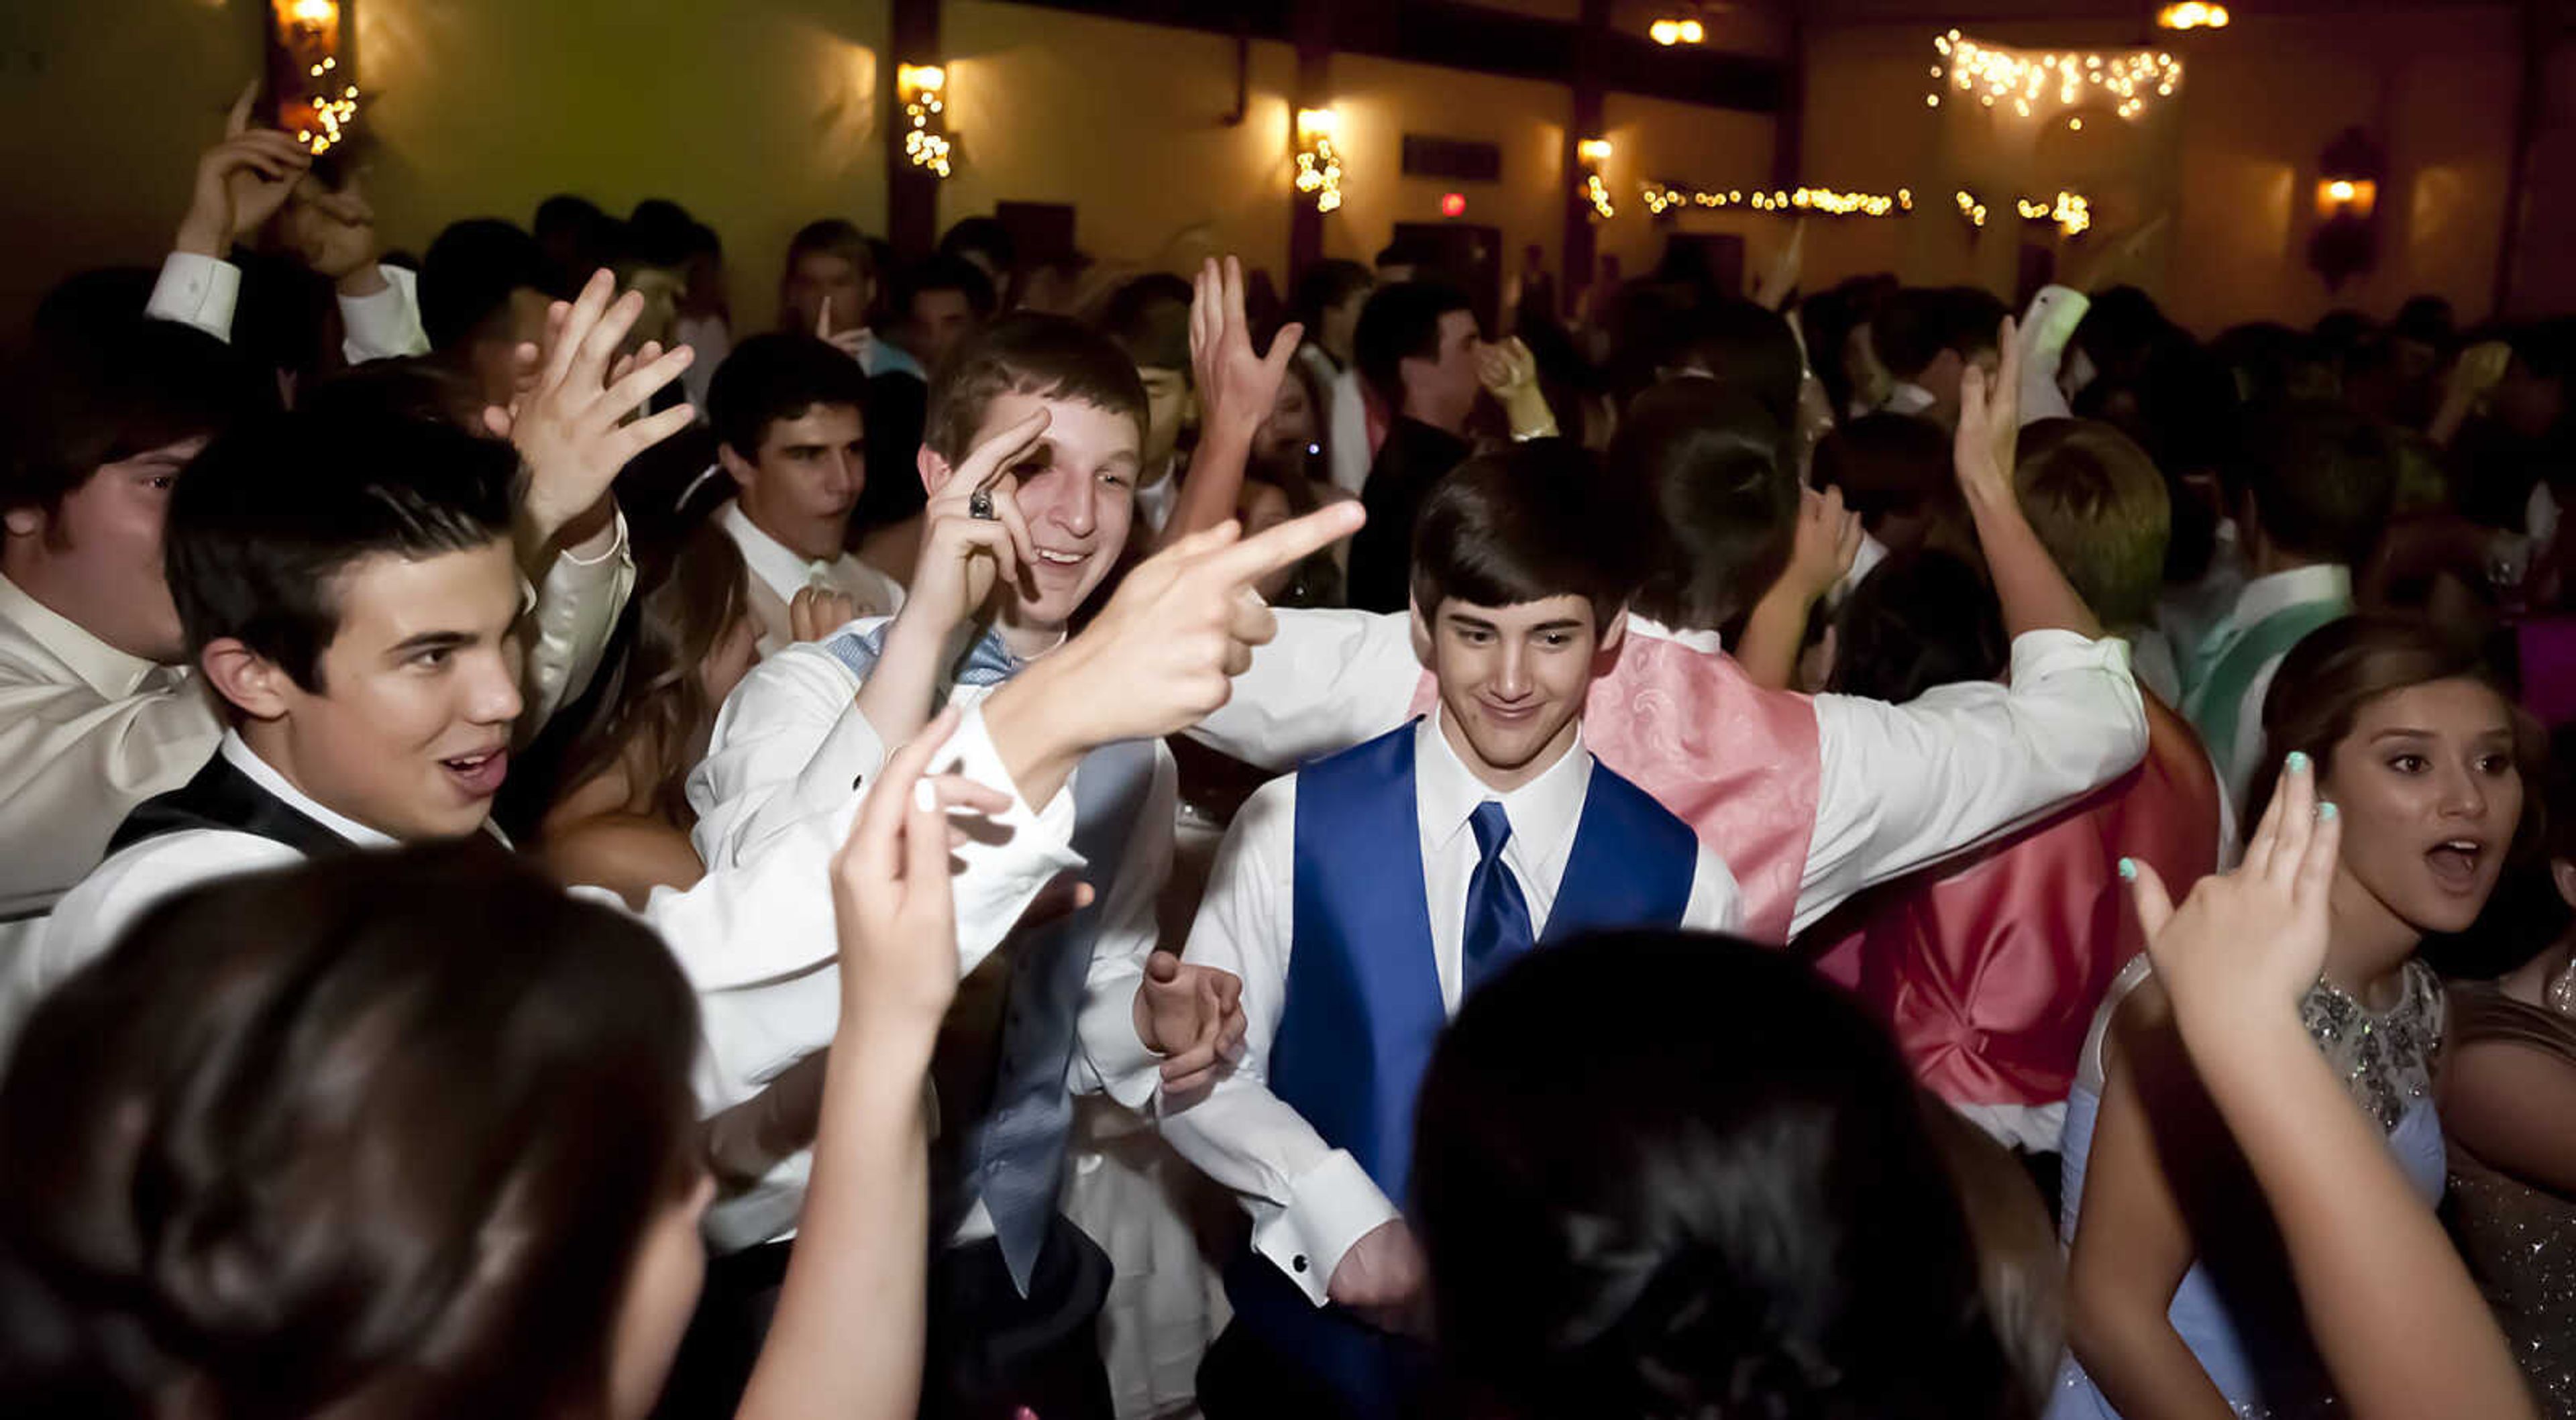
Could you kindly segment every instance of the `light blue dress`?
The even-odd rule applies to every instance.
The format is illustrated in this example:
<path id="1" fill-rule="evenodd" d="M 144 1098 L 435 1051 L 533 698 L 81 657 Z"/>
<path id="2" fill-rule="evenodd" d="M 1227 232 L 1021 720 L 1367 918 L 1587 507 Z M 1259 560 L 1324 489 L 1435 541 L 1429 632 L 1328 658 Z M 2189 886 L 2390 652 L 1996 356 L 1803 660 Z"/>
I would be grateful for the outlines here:
<path id="1" fill-rule="evenodd" d="M 2440 1202 L 2446 1174 L 2444 1140 L 2430 1089 L 2430 1062 L 2440 1039 L 2442 998 L 2437 979 L 2421 962 L 2409 962 L 2399 1003 L 2385 1014 L 2373 1014 L 2339 991 L 2321 985 L 2310 997 L 2304 1012 L 2321 1048 L 2345 1075 L 2359 1103 L 2382 1123 L 2400 1168 L 2429 1208 Z M 2169 1320 L 2240 1417 L 2293 1417 L 2321 1411 L 2321 1380 L 2298 1318 L 2240 1317 L 2208 1268 L 2196 1261 L 2179 1284 L 2169 1308 Z M 2125 969 L 2100 1009 L 2069 1099 L 2061 1145 L 2064 1210 L 2061 1239 L 2070 1245 L 2078 1222 L 2086 1165 L 2101 1098 L 2101 1040 L 2113 1010 L 2147 972 L 2143 955 Z M 2121 1420 L 2071 1354 L 2063 1361 L 2045 1420 Z M 2265 1346 L 2258 1338 L 2285 1334 L 2302 1341 Z"/>

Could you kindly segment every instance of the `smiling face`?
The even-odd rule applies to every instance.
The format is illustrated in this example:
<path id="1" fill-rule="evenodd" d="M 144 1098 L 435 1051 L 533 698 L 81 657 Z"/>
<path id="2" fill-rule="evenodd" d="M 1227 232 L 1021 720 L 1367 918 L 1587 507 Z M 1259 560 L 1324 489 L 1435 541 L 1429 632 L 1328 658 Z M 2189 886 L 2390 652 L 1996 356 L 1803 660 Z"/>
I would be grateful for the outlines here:
<path id="1" fill-rule="evenodd" d="M 214 681 L 252 718 L 242 732 L 261 756 L 322 805 L 401 841 L 457 838 L 480 829 L 507 774 L 511 731 L 520 710 L 518 641 L 519 579 L 508 540 L 498 539 L 481 547 L 415 559 L 389 554 L 370 555 L 341 569 L 332 580 L 339 626 L 316 662 L 313 689 L 298 685 L 271 663 L 247 676 L 209 668 Z M 207 650 L 210 663 L 239 642 L 218 642 Z"/>
<path id="2" fill-rule="evenodd" d="M 1045 433 L 1009 471 L 1016 485 L 1015 499 L 1036 552 L 1024 575 L 1011 588 L 1000 618 L 1007 627 L 1045 638 L 1060 635 L 1071 617 L 1115 566 L 1127 542 L 1141 460 L 1141 436 L 1137 419 L 1085 401 L 1006 390 L 990 398 L 969 448 L 977 447 L 1044 408 L 1050 417 Z M 951 466 L 925 446 L 922 455 L 924 482 L 934 495 L 954 473 Z"/>
<path id="3" fill-rule="evenodd" d="M 2448 678 L 2395 690 L 2363 704 L 2345 738 L 2333 747 L 2319 786 L 2346 822 L 2336 896 L 2338 914 L 2389 917 L 2415 934 L 2457 932 L 2471 925 L 2487 902 L 2521 821 L 2524 787 L 2515 756 L 2515 732 L 2509 706 L 2495 690 L 2478 680 Z"/>
<path id="4" fill-rule="evenodd" d="M 1586 597 L 1568 594 L 1502 607 L 1486 607 L 1452 597 L 1444 599 L 1427 620 L 1417 603 L 1413 623 L 1416 651 L 1435 677 L 1443 712 L 1442 730 L 1459 757 L 1488 787 L 1507 792 L 1545 772 L 1573 742 L 1598 653 L 1614 647 L 1622 629 L 1616 621 L 1607 639 L 1597 634 L 1594 607 Z"/>

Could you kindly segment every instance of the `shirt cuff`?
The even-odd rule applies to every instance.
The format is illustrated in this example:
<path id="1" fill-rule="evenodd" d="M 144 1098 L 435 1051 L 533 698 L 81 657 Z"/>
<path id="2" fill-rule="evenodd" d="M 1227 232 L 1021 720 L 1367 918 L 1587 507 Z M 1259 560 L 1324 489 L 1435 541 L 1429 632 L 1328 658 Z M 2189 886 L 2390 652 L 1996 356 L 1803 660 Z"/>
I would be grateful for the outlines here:
<path id="1" fill-rule="evenodd" d="M 240 269 L 219 259 L 193 253 L 173 252 L 168 255 L 145 308 L 146 317 L 190 325 L 228 343 L 238 299 L 241 276 Z"/>
<path id="2" fill-rule="evenodd" d="M 613 510 L 611 527 L 594 534 L 582 546 L 560 549 L 558 559 L 575 567 L 594 567 L 620 559 L 629 549 L 628 527 L 621 507 Z"/>
<path id="3" fill-rule="evenodd" d="M 1291 1204 L 1277 1216 L 1254 1227 L 1253 1247 L 1275 1265 L 1319 1307 L 1329 1302 L 1329 1281 L 1345 1253 L 1365 1235 L 1401 1215 L 1349 1152 L 1338 1149 L 1291 1184 Z"/>
<path id="4" fill-rule="evenodd" d="M 880 735 L 854 703 L 846 704 L 799 776 L 795 788 L 796 800 L 810 811 L 827 809 L 863 788 L 866 778 L 881 771 L 887 751 Z"/>
<path id="5" fill-rule="evenodd" d="M 350 364 L 425 354 L 430 348 L 418 314 L 414 273 L 400 267 L 381 265 L 377 269 L 385 284 L 375 293 L 362 297 L 339 296 L 338 302 L 345 330 L 343 353 Z"/>
<path id="6" fill-rule="evenodd" d="M 954 879 L 962 976 L 970 973 L 1009 933 L 1035 896 L 1060 873 L 1080 870 L 1086 863 L 1070 846 L 1076 812 L 1068 785 L 1041 809 L 1028 805 L 1010 775 L 977 706 L 967 709 L 956 732 L 932 760 L 934 772 L 955 774 L 1009 795 L 1007 808 L 985 817 L 999 832 L 996 842 L 968 841 L 955 851 L 967 869 Z"/>
<path id="7" fill-rule="evenodd" d="M 1145 979 L 1140 971 L 1119 971 L 1090 990 L 1079 1017 L 1078 1028 L 1082 1051 L 1106 1093 L 1124 1107 L 1148 1117 L 1159 1089 L 1161 1056 L 1149 1049 L 1138 1034 L 1135 1022 L 1135 998 Z"/>

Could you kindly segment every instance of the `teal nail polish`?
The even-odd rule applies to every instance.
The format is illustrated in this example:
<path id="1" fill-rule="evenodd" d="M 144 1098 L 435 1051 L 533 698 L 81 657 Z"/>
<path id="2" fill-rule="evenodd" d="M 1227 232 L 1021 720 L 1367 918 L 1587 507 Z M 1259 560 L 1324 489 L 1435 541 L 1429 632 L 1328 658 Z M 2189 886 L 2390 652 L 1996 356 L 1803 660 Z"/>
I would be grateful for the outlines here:
<path id="1" fill-rule="evenodd" d="M 2293 772 L 2303 772 L 2309 768 L 2309 758 L 2304 752 L 2292 751 L 2286 758 L 2286 768 Z"/>
<path id="2" fill-rule="evenodd" d="M 2124 881 L 2135 881 L 2138 876 L 2138 868 L 2136 862 L 2131 858 L 2123 856 L 2118 862 L 2117 867 L 2119 875 Z"/>
<path id="3" fill-rule="evenodd" d="M 2337 818 L 2339 811 L 2336 805 L 2330 801 L 2319 804 L 2318 816 L 2321 821 L 2330 821 Z"/>

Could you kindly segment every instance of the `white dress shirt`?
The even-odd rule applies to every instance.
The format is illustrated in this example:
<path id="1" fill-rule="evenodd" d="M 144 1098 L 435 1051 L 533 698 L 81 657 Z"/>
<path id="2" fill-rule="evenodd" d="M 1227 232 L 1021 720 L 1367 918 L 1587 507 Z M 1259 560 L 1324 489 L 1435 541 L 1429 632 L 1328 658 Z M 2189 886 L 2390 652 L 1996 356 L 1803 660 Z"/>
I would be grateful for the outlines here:
<path id="1" fill-rule="evenodd" d="M 2123 642 L 2052 630 L 2027 633 L 2013 642 L 2009 684 L 1981 682 L 1940 687 L 1902 706 L 1842 695 L 1812 696 L 1819 741 L 1818 807 L 1791 927 L 1801 931 L 1854 893 L 2012 830 L 2136 765 L 2146 750 L 2146 724 Z M 1282 767 L 1362 742 L 1404 723 L 1422 678 L 1405 613 L 1280 609 L 1275 639 L 1255 650 L 1228 703 L 1191 732 L 1196 738 L 1255 764 Z M 1631 613 L 1627 635 L 1673 641 L 1706 655 L 1724 654 L 1713 633 L 1674 631 Z"/>
<path id="2" fill-rule="evenodd" d="M 2245 633 L 2273 615 L 2300 605 L 2329 602 L 2352 605 L 2352 585 L 2350 568 L 2337 564 L 2316 564 L 2257 577 L 2245 583 L 2232 612 L 2213 629 L 2194 656 L 2195 665 L 2224 654 Z M 2262 720 L 2263 703 L 2287 651 L 2266 660 L 2249 680 L 2238 703 L 2233 742 L 2208 746 L 2219 772 L 2220 784 L 2231 805 L 2247 804 L 2266 743 Z"/>
<path id="3" fill-rule="evenodd" d="M 656 930 L 698 993 L 703 1037 L 695 1079 L 703 1113 L 710 1115 L 755 1095 L 768 1081 L 832 1039 L 840 1009 L 830 867 L 865 796 L 846 792 L 836 806 L 777 836 L 755 863 L 715 865 L 690 889 L 657 888 L 637 915 Z M 34 999 L 104 951 L 122 930 L 153 904 L 191 886 L 302 861 L 294 850 L 265 837 L 225 830 L 188 830 L 137 843 L 100 864 L 37 929 L 33 946 L 0 964 L 0 1055 Z M 955 881 L 960 976 L 970 973 L 997 947 L 1048 882 L 1084 864 L 1070 849 L 1075 813 L 1069 788 L 1039 809 L 1021 799 L 977 712 L 971 709 L 931 766 L 1003 791 L 1011 805 L 951 854 L 963 865 Z M 786 1231 L 801 1204 L 808 1156 L 786 1161 L 747 1196 L 729 1201 L 734 1246 Z M 388 847 L 393 840 L 333 812 L 304 794 L 229 734 L 220 752 L 269 792 L 363 848 Z M 623 912 L 622 898 L 608 889 L 581 887 L 574 894 Z M 1118 1006 L 1125 1037 L 1133 1043 L 1132 984 Z M 1133 1075 L 1137 1064 L 1121 1056 L 1112 1067 Z M 710 1229 L 724 1240 L 726 1219 L 710 1218 Z"/>
<path id="4" fill-rule="evenodd" d="M 419 315 L 415 273 L 399 266 L 383 265 L 377 269 L 385 284 L 378 292 L 364 297 L 337 296 L 344 327 L 343 354 L 349 364 L 425 354 L 430 348 Z M 241 270 L 227 262 L 198 254 L 175 252 L 169 254 L 146 306 L 146 316 L 189 324 L 229 343 L 241 283 Z"/>
<path id="5" fill-rule="evenodd" d="M 720 525 L 740 549 L 748 570 L 751 606 L 762 627 L 757 649 L 764 658 L 794 642 L 788 609 L 795 595 L 812 586 L 850 595 L 860 617 L 889 616 L 900 610 L 906 596 L 903 587 L 894 578 L 846 551 L 829 560 L 807 559 L 764 532 L 742 510 L 738 501 L 728 501 L 716 516 Z"/>
<path id="6" fill-rule="evenodd" d="M 1331 380 L 1326 443 L 1329 472 L 1334 485 L 1355 497 L 1362 492 L 1374 463 L 1375 452 L 1369 441 L 1365 397 L 1357 368 L 1355 364 L 1338 372 Z"/>
<path id="7" fill-rule="evenodd" d="M 707 757 L 690 773 L 686 792 L 698 817 L 692 841 L 710 870 L 763 864 L 820 815 L 828 815 L 879 772 L 888 748 L 853 703 L 862 679 L 820 643 L 798 643 L 762 661 L 728 697 L 711 734 Z M 1106 1091 L 1131 1108 L 1144 1108 L 1156 1084 L 1155 1058 L 1136 1035 L 1132 1003 L 1158 936 L 1157 905 L 1173 860 L 1178 804 L 1176 764 L 1167 746 L 1155 746 L 1153 782 L 1137 817 L 1135 832 L 1109 884 L 1094 883 L 1101 908 L 1068 1088 L 1076 1094 Z M 1038 824 L 1043 849 L 1023 849 L 1030 871 L 1043 871 L 1028 896 L 1057 871 L 1080 871 L 1088 865 L 1070 847 L 1074 820 L 1070 780 Z M 966 708 L 968 722 L 981 726 L 978 707 L 998 686 L 942 684 L 941 699 Z M 959 1242 L 992 1234 L 991 1223 L 979 1199 L 958 1231 Z M 771 1178 L 800 1188 L 810 1157 L 800 1153 Z M 769 1233 L 746 1224 L 736 1235 L 746 1244 L 774 1235 L 792 1218 L 792 1208 Z M 842 630 L 860 636 L 884 627 L 888 618 L 862 618 Z M 974 778 L 1009 786 L 997 758 Z"/>
<path id="8" fill-rule="evenodd" d="M 1188 942 L 1188 960 L 1230 971 L 1242 979 L 1247 1032 L 1243 1056 L 1204 1100 L 1165 1115 L 1164 1135 L 1185 1158 L 1239 1195 L 1253 1219 L 1252 1244 L 1320 1306 L 1341 1256 L 1361 1236 L 1401 1214 L 1347 1150 L 1334 1149 L 1266 1084 L 1267 1065 L 1284 1006 L 1294 938 L 1296 775 L 1268 782 L 1245 803 L 1220 848 Z M 1518 789 L 1499 793 L 1478 780 L 1447 741 L 1437 709 L 1415 728 L 1415 788 L 1425 901 L 1444 1010 L 1454 1016 L 1463 991 L 1463 943 L 1469 880 L 1482 858 L 1469 819 L 1485 801 L 1500 801 L 1511 828 L 1501 858 L 1527 904 L 1533 936 L 1545 935 L 1593 778 L 1595 761 L 1579 740 L 1554 764 Z M 1689 930 L 1727 931 L 1741 923 L 1741 902 L 1729 868 L 1702 844 L 1682 925 Z"/>
<path id="9" fill-rule="evenodd" d="M 1878 407 L 1878 412 L 1912 416 L 1926 416 L 1938 403 L 1937 398 L 1927 389 L 1911 381 L 1897 380 L 1892 383 L 1888 396 Z"/>

